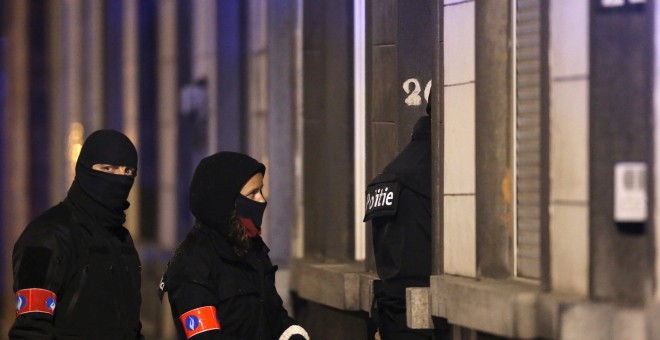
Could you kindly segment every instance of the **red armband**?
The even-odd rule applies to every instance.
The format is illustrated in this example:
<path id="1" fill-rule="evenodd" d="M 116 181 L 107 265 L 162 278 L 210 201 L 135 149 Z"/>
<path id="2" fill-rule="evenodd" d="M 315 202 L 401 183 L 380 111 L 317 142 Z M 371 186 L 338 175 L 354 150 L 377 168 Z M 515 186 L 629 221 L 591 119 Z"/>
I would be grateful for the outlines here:
<path id="1" fill-rule="evenodd" d="M 33 288 L 29 289 L 23 289 L 16 292 L 16 316 L 27 313 L 35 312 L 46 313 L 53 316 L 56 305 L 56 294 L 48 290 L 37 288 Z"/>
<path id="2" fill-rule="evenodd" d="M 219 321 L 216 315 L 216 308 L 213 306 L 205 306 L 191 310 L 181 315 L 180 317 L 187 339 L 191 338 L 193 336 L 206 331 L 213 330 L 217 330 L 221 329 Z"/>

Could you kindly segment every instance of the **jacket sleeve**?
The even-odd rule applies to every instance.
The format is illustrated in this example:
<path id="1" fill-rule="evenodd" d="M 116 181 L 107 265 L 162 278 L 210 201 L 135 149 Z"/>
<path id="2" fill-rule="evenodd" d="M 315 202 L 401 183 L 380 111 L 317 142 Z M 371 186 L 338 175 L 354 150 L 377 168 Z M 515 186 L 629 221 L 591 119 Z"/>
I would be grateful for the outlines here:
<path id="1" fill-rule="evenodd" d="M 145 338 L 142 334 L 141 332 L 142 326 L 141 321 L 138 321 L 138 329 L 137 333 L 136 340 L 145 340 Z"/>
<path id="2" fill-rule="evenodd" d="M 185 260 L 178 263 L 168 270 L 168 276 L 166 284 L 172 315 L 178 335 L 180 339 L 207 340 L 237 340 L 241 338 L 222 329 L 214 329 L 206 331 L 187 337 L 185 328 L 187 319 L 181 320 L 183 315 L 194 310 L 205 307 L 211 307 L 215 308 L 219 302 L 216 297 L 208 287 L 208 271 L 204 266 L 202 261 L 194 262 Z"/>
<path id="3" fill-rule="evenodd" d="M 290 326 L 297 325 L 297 323 L 294 319 L 290 317 L 284 307 L 281 307 L 280 311 L 280 315 L 282 320 L 283 329 L 281 330 L 283 331 L 289 328 Z"/>
<path id="4" fill-rule="evenodd" d="M 297 324 L 295 320 L 289 316 L 287 312 L 282 305 L 280 308 L 280 314 L 282 321 L 283 328 L 280 332 L 280 340 L 309 340 L 306 330 L 301 326 Z"/>
<path id="5" fill-rule="evenodd" d="M 281 298 L 275 289 L 274 288 L 274 292 L 277 296 L 276 297 L 279 304 L 279 311 L 282 324 L 283 327 L 281 331 L 282 332 L 289 328 L 290 326 L 297 325 L 297 323 L 293 318 L 289 316 L 287 311 L 286 310 L 283 306 L 283 302 Z"/>
<path id="6" fill-rule="evenodd" d="M 184 329 L 186 327 L 181 320 L 181 316 L 190 311 L 207 306 L 214 306 L 218 303 L 210 290 L 204 286 L 194 282 L 188 281 L 168 286 L 168 295 L 174 323 L 180 338 L 187 339 Z M 238 338 L 220 330 L 210 330 L 192 336 L 188 339 L 201 340 L 212 340 L 238 339 Z"/>
<path id="7" fill-rule="evenodd" d="M 132 265 L 138 265 L 136 266 L 141 267 L 140 259 L 132 237 L 129 231 L 125 228 L 122 229 L 125 230 L 125 238 L 127 245 L 135 251 L 135 255 L 132 260 L 137 261 Z M 139 307 L 143 306 L 142 305 L 142 297 L 140 292 L 140 288 L 142 284 L 141 276 L 141 272 L 139 270 L 135 275 L 134 273 L 132 280 L 136 280 L 135 286 L 138 292 L 137 293 L 134 302 L 137 302 Z M 144 336 L 141 332 L 142 328 L 142 323 L 138 316 L 137 321 L 134 326 L 136 335 L 135 340 L 144 340 Z"/>
<path id="8" fill-rule="evenodd" d="M 282 327 L 279 331 L 280 335 L 280 339 L 285 340 L 308 339 L 308 336 L 305 330 L 300 326 L 297 323 L 294 319 L 290 317 L 283 305 L 283 301 L 276 288 L 275 283 L 275 274 L 278 268 L 277 266 L 273 266 L 271 271 L 268 273 L 269 279 L 268 277 L 269 282 L 270 292 L 277 306 L 278 311 Z"/>
<path id="9" fill-rule="evenodd" d="M 57 296 L 60 292 L 70 266 L 71 256 L 63 233 L 55 227 L 48 225 L 35 225 L 31 224 L 26 229 L 15 244 L 12 258 L 13 272 L 13 285 L 14 293 L 27 289 L 36 289 L 40 292 L 48 291 L 53 293 Z M 16 295 L 16 302 L 17 316 L 9 331 L 9 339 L 51 339 L 53 335 L 53 313 L 57 312 L 55 299 L 52 313 L 35 311 L 30 312 L 31 308 L 25 305 L 32 299 L 27 295 Z"/>

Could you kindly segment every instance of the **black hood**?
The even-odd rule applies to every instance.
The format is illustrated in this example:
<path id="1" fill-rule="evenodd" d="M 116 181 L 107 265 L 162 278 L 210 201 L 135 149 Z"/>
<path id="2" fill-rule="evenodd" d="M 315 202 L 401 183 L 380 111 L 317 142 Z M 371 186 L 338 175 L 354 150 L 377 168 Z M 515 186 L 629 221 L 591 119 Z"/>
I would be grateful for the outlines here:
<path id="1" fill-rule="evenodd" d="M 405 186 L 427 197 L 431 197 L 431 116 L 423 116 L 418 119 L 415 125 L 410 143 L 402 151 L 390 164 L 385 167 L 382 173 L 388 173 L 395 174 L 397 179 Z"/>
<path id="2" fill-rule="evenodd" d="M 94 164 L 107 164 L 119 166 L 130 166 L 137 170 L 138 160 L 136 148 L 130 140 L 123 134 L 114 130 L 97 130 L 88 137 L 83 145 L 76 164 L 76 175 L 68 195 L 75 205 L 94 217 L 95 220 L 103 225 L 121 225 L 125 220 L 125 211 L 129 206 L 127 199 L 134 182 L 134 177 L 106 173 L 91 169 Z"/>
<path id="3" fill-rule="evenodd" d="M 240 153 L 224 151 L 214 154 L 201 160 L 194 173 L 190 188 L 190 210 L 196 219 L 207 226 L 222 229 L 228 226 L 231 215 L 235 207 L 236 201 L 241 189 L 250 178 L 257 173 L 265 173 L 265 166 L 251 157 Z"/>

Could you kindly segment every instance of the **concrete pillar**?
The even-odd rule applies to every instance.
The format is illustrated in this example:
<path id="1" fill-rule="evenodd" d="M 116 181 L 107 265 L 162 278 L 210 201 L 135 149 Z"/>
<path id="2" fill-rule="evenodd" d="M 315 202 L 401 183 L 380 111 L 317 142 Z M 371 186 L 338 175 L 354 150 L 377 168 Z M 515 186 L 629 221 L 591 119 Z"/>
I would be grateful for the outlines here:
<path id="1" fill-rule="evenodd" d="M 244 137 L 246 141 L 247 153 L 259 160 L 268 162 L 268 87 L 268 25 L 268 3 L 263 0 L 250 0 L 247 4 L 247 64 L 246 102 L 246 120 Z M 266 183 L 270 180 L 267 175 Z M 265 234 L 269 233 L 264 229 Z M 267 192 L 270 188 L 265 188 Z"/>
<path id="2" fill-rule="evenodd" d="M 50 127 L 49 142 L 51 146 L 50 151 L 51 158 L 50 159 L 51 167 L 50 174 L 50 202 L 57 202 L 61 200 L 67 189 L 67 163 L 66 152 L 63 145 L 65 131 L 63 122 L 64 116 L 63 107 L 64 97 L 62 92 L 63 88 L 61 81 L 63 76 L 62 59 L 62 47 L 58 44 L 50 44 L 49 57 L 49 67 L 51 71 L 51 75 L 49 84 L 51 116 L 52 123 Z M 51 1 L 50 5 L 48 30 L 49 34 L 48 41 L 58 41 L 62 33 L 61 22 L 62 9 L 60 1 Z"/>
<path id="3" fill-rule="evenodd" d="M 85 137 L 90 131 L 83 126 L 83 67 L 82 69 L 84 51 L 83 47 L 82 2 L 78 0 L 71 1 L 56 1 L 52 2 L 50 34 L 49 40 L 53 42 L 50 54 L 51 58 L 52 81 L 50 85 L 52 115 L 51 136 L 51 201 L 60 202 L 66 194 L 75 176 L 75 165 Z"/>
<path id="4" fill-rule="evenodd" d="M 271 2 L 268 7 L 268 77 L 268 121 L 269 135 L 268 150 L 270 165 L 268 172 L 270 190 L 269 209 L 269 230 L 267 242 L 271 250 L 270 255 L 274 262 L 286 266 L 291 255 L 292 237 L 294 233 L 295 221 L 297 212 L 295 202 L 295 144 L 299 137 L 296 132 L 296 92 L 298 88 L 296 82 L 296 38 L 295 33 L 297 9 L 297 0 L 286 0 L 285 1 Z"/>
<path id="5" fill-rule="evenodd" d="M 103 86 L 103 28 L 102 24 L 103 20 L 103 3 L 99 1 L 85 1 L 83 4 L 83 41 L 84 49 L 83 62 L 81 66 L 83 69 L 83 82 L 86 94 L 83 103 L 83 125 L 90 131 L 95 131 L 103 126 L 104 107 Z"/>
<path id="6" fill-rule="evenodd" d="M 269 95 L 268 81 L 269 71 L 269 34 L 268 29 L 269 21 L 268 10 L 270 3 L 264 0 L 249 0 L 247 5 L 247 82 L 245 88 L 246 107 L 245 123 L 243 133 L 247 153 L 256 159 L 265 164 L 268 170 L 265 177 L 263 191 L 266 199 L 270 201 L 271 181 L 275 178 L 271 172 L 269 148 L 270 148 L 269 105 L 268 101 Z M 262 237 L 268 241 L 272 232 L 270 223 L 273 219 L 269 216 L 276 211 L 270 206 L 265 213 L 262 229 Z M 274 136 L 278 138 L 283 136 Z"/>
<path id="7" fill-rule="evenodd" d="M 444 269 L 446 273 L 476 278 L 477 260 L 476 240 L 475 163 L 475 81 L 475 1 L 445 1 L 444 8 L 444 121 L 444 210 L 443 214 L 444 236 Z"/>
<path id="8" fill-rule="evenodd" d="M 626 8 L 614 9 L 602 9 L 597 6 L 590 6 L 589 35 L 590 39 L 589 64 L 590 89 L 589 96 L 589 152 L 590 246 L 591 274 L 590 291 L 593 298 L 643 306 L 653 290 L 653 219 L 652 210 L 648 209 L 648 219 L 640 223 L 623 223 L 614 220 L 614 167 L 619 162 L 644 162 L 652 174 L 653 117 L 652 113 L 653 55 L 653 6 L 649 2 L 634 10 Z M 649 175 L 644 183 L 645 192 L 651 192 L 653 177 Z M 648 195 L 648 207 L 653 207 L 654 195 Z"/>
<path id="9" fill-rule="evenodd" d="M 267 94 L 268 56 L 268 3 L 263 0 L 249 0 L 247 4 L 247 63 L 247 83 L 245 89 L 246 101 L 246 123 L 245 127 L 246 151 L 255 158 L 267 157 L 266 151 L 268 138 L 267 131 L 268 98 Z"/>
<path id="10" fill-rule="evenodd" d="M 511 11 L 511 4 L 507 2 L 483 2 L 475 1 L 475 13 L 476 29 L 475 33 L 476 77 L 476 116 L 475 120 L 476 142 L 476 222 L 478 254 L 477 259 L 479 277 L 506 278 L 513 275 L 514 251 L 513 216 L 513 152 L 512 148 L 513 116 L 511 87 L 513 74 L 510 70 L 511 60 L 511 31 L 510 27 Z"/>
<path id="11" fill-rule="evenodd" d="M 589 288 L 589 249 L 590 245 L 589 234 L 589 122 L 589 1 L 564 0 L 552 2 L 550 6 L 550 120 L 550 196 L 549 201 L 550 267 L 551 287 L 554 291 L 587 296 Z"/>
<path id="12" fill-rule="evenodd" d="M 13 301 L 11 259 L 11 250 L 19 235 L 28 222 L 29 201 L 28 192 L 29 159 L 28 96 L 29 91 L 28 72 L 29 56 L 28 45 L 28 13 L 29 7 L 27 1 L 12 1 L 2 7 L 8 10 L 7 35 L 5 50 L 7 52 L 6 67 L 8 87 L 4 110 L 6 114 L 3 118 L 3 159 L 4 187 L 3 197 L 8 198 L 2 200 L 3 218 L 3 252 L 2 265 L 4 282 L 2 282 L 3 291 L 0 295 L 5 302 L 1 308 L 0 328 L 7 330 L 14 320 L 13 305 L 8 301 Z"/>
<path id="13" fill-rule="evenodd" d="M 207 153 L 210 154 L 218 151 L 218 96 L 215 94 L 218 93 L 218 54 L 216 41 L 218 40 L 217 23 L 217 1 L 213 0 L 195 0 L 193 3 L 193 24 L 192 37 L 193 43 L 192 70 L 193 80 L 205 79 L 207 95 L 206 100 L 207 120 L 208 118 L 207 131 Z"/>
<path id="14" fill-rule="evenodd" d="M 431 0 L 423 1 L 397 1 L 397 40 L 396 44 L 397 54 L 397 78 L 396 82 L 397 100 L 397 112 L 396 121 L 398 138 L 397 151 L 403 150 L 410 141 L 413 128 L 419 117 L 426 115 L 425 109 L 432 84 L 433 46 L 433 31 L 428 28 L 432 25 Z M 375 171 L 381 171 L 381 167 Z"/>
<path id="15" fill-rule="evenodd" d="M 217 97 L 217 140 L 218 150 L 244 151 L 243 131 L 245 111 L 246 65 L 246 59 L 244 54 L 247 43 L 244 33 L 247 29 L 244 18 L 246 14 L 246 2 L 242 0 L 219 0 L 217 8 L 217 92 L 213 95 Z"/>
<path id="16" fill-rule="evenodd" d="M 366 138 L 367 160 L 365 166 L 367 183 L 377 175 L 396 155 L 398 148 L 398 137 L 396 124 L 398 103 L 399 83 L 397 75 L 397 31 L 398 27 L 397 0 L 388 0 L 382 2 L 368 1 L 366 5 L 366 57 L 366 113 L 367 117 Z M 367 245 L 366 252 L 366 266 L 371 271 L 376 271 L 373 249 L 371 222 L 368 222 L 365 236 Z M 362 188 L 355 188 L 355 190 L 366 190 L 366 186 Z"/>
<path id="17" fill-rule="evenodd" d="M 177 243 L 177 160 L 177 109 L 178 105 L 177 64 L 177 0 L 161 0 L 158 5 L 158 30 L 159 34 L 158 73 L 159 81 L 158 94 L 158 157 L 159 161 L 158 174 L 158 221 L 159 229 L 157 234 L 159 244 L 166 249 L 174 249 Z"/>

